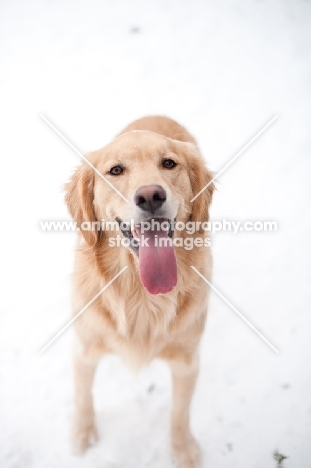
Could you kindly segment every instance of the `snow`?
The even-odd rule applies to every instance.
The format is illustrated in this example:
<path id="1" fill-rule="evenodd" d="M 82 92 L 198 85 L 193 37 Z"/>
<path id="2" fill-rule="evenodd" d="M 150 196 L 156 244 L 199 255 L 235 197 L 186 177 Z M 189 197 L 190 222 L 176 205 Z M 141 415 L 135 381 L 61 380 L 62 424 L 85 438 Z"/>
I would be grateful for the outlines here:
<path id="1" fill-rule="evenodd" d="M 66 331 L 40 356 L 39 351 L 70 319 L 70 276 L 74 247 L 74 233 L 48 233 L 40 231 L 39 220 L 69 219 L 63 200 L 62 187 L 80 159 L 39 117 L 41 112 L 82 152 L 101 147 L 133 119 L 149 114 L 164 114 L 178 120 L 195 135 L 210 168 L 218 172 L 276 113 L 280 117 L 220 176 L 212 210 L 213 219 L 278 221 L 279 230 L 271 233 L 220 233 L 213 236 L 214 286 L 281 351 L 276 355 L 214 292 L 211 297 L 208 323 L 201 345 L 201 372 L 192 407 L 193 429 L 203 448 L 205 468 L 276 468 L 275 449 L 287 456 L 284 468 L 311 467 L 310 296 L 310 222 L 308 204 L 310 197 L 310 83 L 311 3 L 301 0 L 240 1 L 228 0 L 108 1 L 23 1 L 2 2 L 0 20 L 1 154 L 2 164 L 0 194 L 2 202 L 1 225 L 2 247 L 1 259 L 0 398 L 0 466 L 6 468 L 171 467 L 168 436 L 170 401 L 170 378 L 165 363 L 155 361 L 138 375 L 133 375 L 116 356 L 103 360 L 96 377 L 94 392 L 100 441 L 81 458 L 71 456 L 68 437 L 72 409 L 71 328 Z"/>

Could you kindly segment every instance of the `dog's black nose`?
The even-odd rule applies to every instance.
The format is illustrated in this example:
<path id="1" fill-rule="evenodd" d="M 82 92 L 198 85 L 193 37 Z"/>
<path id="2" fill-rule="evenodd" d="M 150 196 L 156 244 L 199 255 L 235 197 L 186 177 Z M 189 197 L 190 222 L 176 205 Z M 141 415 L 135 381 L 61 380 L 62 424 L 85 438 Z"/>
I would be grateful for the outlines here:
<path id="1" fill-rule="evenodd" d="M 144 211 L 148 211 L 154 214 L 157 209 L 159 209 L 166 200 L 166 192 L 161 186 L 157 185 L 150 185 L 146 186 L 143 186 L 138 189 L 134 197 L 135 204 Z"/>

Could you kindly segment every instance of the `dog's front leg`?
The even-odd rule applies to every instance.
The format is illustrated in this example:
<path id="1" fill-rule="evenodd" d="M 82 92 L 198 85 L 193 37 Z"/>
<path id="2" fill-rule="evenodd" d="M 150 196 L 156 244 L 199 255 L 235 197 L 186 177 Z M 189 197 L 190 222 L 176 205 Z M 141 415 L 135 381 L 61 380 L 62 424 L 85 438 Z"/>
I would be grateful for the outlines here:
<path id="1" fill-rule="evenodd" d="M 92 391 L 92 385 L 98 360 L 89 360 L 80 350 L 74 353 L 73 363 L 74 365 L 74 402 L 75 406 L 73 423 L 71 436 L 72 438 L 72 445 L 73 451 L 77 454 L 82 453 L 86 448 L 97 440 L 97 432 L 94 419 L 94 413 Z"/>
<path id="2" fill-rule="evenodd" d="M 197 468 L 201 466 L 200 458 L 200 447 L 192 435 L 190 428 L 190 405 L 194 390 L 198 374 L 199 365 L 197 356 L 194 356 L 188 361 L 175 360 L 170 362 L 172 374 L 173 392 L 171 424 L 171 435 L 173 456 L 178 468 Z"/>

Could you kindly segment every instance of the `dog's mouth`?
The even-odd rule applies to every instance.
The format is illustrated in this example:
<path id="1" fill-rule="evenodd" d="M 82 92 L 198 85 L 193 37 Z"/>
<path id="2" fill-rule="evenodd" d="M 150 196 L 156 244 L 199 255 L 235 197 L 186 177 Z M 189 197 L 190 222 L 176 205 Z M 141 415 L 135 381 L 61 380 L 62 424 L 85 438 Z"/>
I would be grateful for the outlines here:
<path id="1" fill-rule="evenodd" d="M 129 240 L 129 245 L 139 257 L 139 275 L 142 283 L 149 293 L 154 294 L 164 294 L 170 291 L 176 286 L 177 280 L 177 266 L 175 252 L 172 240 L 173 236 L 173 230 L 171 220 L 163 218 L 151 218 L 140 224 L 136 224 L 133 230 L 124 224 L 120 218 L 116 218 L 123 236 Z M 148 222 L 149 228 L 146 229 L 146 222 Z"/>

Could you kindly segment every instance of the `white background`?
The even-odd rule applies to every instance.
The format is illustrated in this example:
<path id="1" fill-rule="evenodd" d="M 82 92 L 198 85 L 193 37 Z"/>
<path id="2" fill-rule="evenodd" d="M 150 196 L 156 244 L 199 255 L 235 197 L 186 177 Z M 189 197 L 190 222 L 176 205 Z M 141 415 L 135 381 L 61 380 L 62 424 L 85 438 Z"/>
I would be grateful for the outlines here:
<path id="1" fill-rule="evenodd" d="M 155 362 L 136 377 L 116 357 L 102 361 L 93 390 L 101 440 L 80 459 L 71 455 L 67 437 L 72 413 L 71 329 L 66 331 L 43 355 L 37 353 L 70 318 L 70 283 L 75 235 L 71 233 L 41 233 L 39 220 L 68 219 L 61 189 L 80 159 L 39 117 L 42 112 L 83 152 L 103 146 L 131 120 L 149 114 L 166 114 L 186 126 L 196 137 L 209 167 L 217 172 L 277 113 L 280 117 L 220 178 L 212 209 L 212 219 L 253 220 L 277 220 L 279 228 L 277 233 L 224 233 L 214 236 L 214 284 L 281 352 L 277 355 L 213 292 L 208 322 L 201 349 L 201 373 L 192 407 L 193 429 L 203 448 L 205 468 L 275 468 L 274 450 L 287 456 L 284 468 L 307 468 L 311 467 L 310 298 L 310 82 L 311 4 L 306 1 L 161 0 L 155 1 L 2 1 L 0 20 L 0 67 L 1 195 L 0 466 L 6 468 L 98 468 L 170 468 L 169 443 L 170 378 L 164 363 Z"/>

